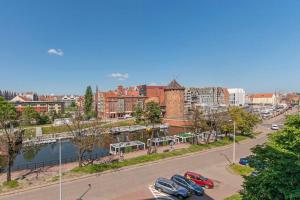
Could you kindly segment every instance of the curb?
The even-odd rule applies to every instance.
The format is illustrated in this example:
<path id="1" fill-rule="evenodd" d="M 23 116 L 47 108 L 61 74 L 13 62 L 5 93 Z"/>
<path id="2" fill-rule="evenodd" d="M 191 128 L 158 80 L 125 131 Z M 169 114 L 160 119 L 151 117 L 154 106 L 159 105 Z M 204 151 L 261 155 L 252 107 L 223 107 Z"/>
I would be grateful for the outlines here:
<path id="1" fill-rule="evenodd" d="M 231 147 L 232 143 L 223 146 L 207 149 L 202 151 L 189 153 L 182 155 L 166 158 L 154 161 L 147 162 L 130 166 L 122 167 L 118 169 L 114 169 L 92 174 L 84 174 L 84 175 L 73 178 L 67 179 L 62 181 L 62 183 L 68 183 L 83 179 L 85 179 L 91 177 L 99 176 L 116 172 L 133 169 L 138 168 L 143 166 L 156 164 L 161 162 L 166 161 L 182 158 L 191 156 L 192 155 L 196 155 L 227 149 Z M 52 183 L 47 183 L 40 185 L 26 188 L 22 188 L 3 193 L 1 194 L 0 192 L 0 197 L 2 197 L 25 192 L 43 188 L 52 186 L 60 184 L 58 183 L 60 182 L 56 181 Z M 260 139 L 268 135 L 268 133 L 261 133 L 261 134 L 253 138 L 247 138 L 236 143 L 241 144 L 247 143 L 254 139 Z"/>

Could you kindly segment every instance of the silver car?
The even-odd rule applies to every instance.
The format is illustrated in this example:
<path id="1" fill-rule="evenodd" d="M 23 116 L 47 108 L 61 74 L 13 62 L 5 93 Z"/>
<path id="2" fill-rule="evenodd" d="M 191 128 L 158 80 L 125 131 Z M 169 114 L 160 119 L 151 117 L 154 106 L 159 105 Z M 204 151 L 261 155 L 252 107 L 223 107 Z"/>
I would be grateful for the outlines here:
<path id="1" fill-rule="evenodd" d="M 186 189 L 180 186 L 171 180 L 164 178 L 158 178 L 156 181 L 154 186 L 156 190 L 172 195 L 173 195 L 179 198 L 179 199 L 183 199 L 189 197 L 190 195 L 189 191 Z"/>

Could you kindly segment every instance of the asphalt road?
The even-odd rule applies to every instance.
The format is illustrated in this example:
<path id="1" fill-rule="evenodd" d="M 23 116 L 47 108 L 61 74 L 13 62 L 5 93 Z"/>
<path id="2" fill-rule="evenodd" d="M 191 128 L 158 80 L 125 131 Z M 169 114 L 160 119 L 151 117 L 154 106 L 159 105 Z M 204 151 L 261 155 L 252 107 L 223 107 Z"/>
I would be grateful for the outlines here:
<path id="1" fill-rule="evenodd" d="M 214 180 L 216 185 L 214 189 L 209 189 L 205 190 L 206 195 L 203 197 L 193 197 L 189 199 L 222 199 L 235 193 L 241 189 L 242 177 L 232 174 L 226 170 L 226 167 L 232 159 L 232 145 L 228 146 L 222 147 L 203 152 L 196 153 L 191 155 L 163 160 L 153 163 L 140 166 L 132 167 L 111 173 L 103 174 L 77 180 L 70 182 L 63 183 L 63 200 L 76 200 L 88 189 L 88 184 L 92 185 L 91 190 L 81 199 L 86 200 L 128 200 L 173 199 L 175 198 L 161 196 L 150 189 L 157 177 L 164 177 L 169 178 L 175 174 L 182 174 L 188 170 L 198 172 Z M 7 196 L 0 196 L 0 200 L 55 200 L 59 199 L 59 184 L 42 188 L 31 190 Z M 279 124 L 283 124 L 283 115 L 265 122 L 257 127 L 258 131 L 264 132 L 256 138 L 240 142 L 236 146 L 237 153 L 236 156 L 237 162 L 240 157 L 246 156 L 250 154 L 250 148 L 258 144 L 262 144 L 266 141 L 267 133 L 272 131 L 268 125 L 274 123 Z"/>

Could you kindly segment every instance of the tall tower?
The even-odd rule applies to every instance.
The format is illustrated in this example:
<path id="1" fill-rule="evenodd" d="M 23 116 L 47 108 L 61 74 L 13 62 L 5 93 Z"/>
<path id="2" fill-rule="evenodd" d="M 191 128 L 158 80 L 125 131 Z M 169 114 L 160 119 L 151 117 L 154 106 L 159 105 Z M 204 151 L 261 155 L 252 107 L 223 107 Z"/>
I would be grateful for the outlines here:
<path id="1" fill-rule="evenodd" d="M 166 111 L 165 118 L 170 119 L 183 119 L 184 117 L 184 94 L 185 88 L 180 85 L 176 80 L 173 80 L 165 89 L 165 97 Z"/>

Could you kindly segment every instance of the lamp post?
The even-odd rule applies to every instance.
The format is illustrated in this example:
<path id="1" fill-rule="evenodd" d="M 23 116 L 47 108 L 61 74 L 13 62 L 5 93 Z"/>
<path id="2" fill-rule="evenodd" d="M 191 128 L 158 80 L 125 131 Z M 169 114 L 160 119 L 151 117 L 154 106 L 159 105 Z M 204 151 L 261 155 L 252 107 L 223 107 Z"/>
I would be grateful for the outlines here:
<path id="1" fill-rule="evenodd" d="M 235 163 L 235 159 L 236 149 L 236 143 L 235 139 L 236 131 L 236 123 L 234 119 L 233 122 L 233 126 L 234 130 L 233 137 L 233 165 Z"/>
<path id="2" fill-rule="evenodd" d="M 236 124 L 235 120 L 229 120 L 229 122 L 233 122 L 233 130 L 234 128 L 233 133 L 233 151 L 232 162 L 234 165 L 235 161 L 236 147 L 236 137 L 235 139 L 236 131 Z"/>
<path id="3" fill-rule="evenodd" d="M 62 200 L 62 174 L 61 163 L 62 165 L 61 160 L 61 137 L 59 137 L 59 192 L 60 200 Z"/>

